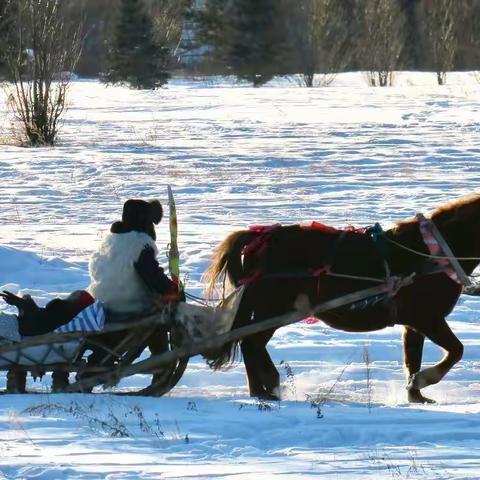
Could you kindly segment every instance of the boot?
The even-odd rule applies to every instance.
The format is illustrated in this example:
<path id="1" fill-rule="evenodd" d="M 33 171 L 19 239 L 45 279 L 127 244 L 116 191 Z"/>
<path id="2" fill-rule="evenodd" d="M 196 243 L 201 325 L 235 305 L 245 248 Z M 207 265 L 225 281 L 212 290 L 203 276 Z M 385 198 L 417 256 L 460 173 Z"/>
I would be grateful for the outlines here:
<path id="1" fill-rule="evenodd" d="M 62 370 L 54 370 L 52 373 L 52 384 L 51 389 L 53 393 L 59 393 L 63 392 L 65 388 L 69 385 L 69 372 Z"/>
<path id="2" fill-rule="evenodd" d="M 12 369 L 7 371 L 7 382 L 6 387 L 7 393 L 25 393 L 26 389 L 26 379 L 27 371 Z"/>

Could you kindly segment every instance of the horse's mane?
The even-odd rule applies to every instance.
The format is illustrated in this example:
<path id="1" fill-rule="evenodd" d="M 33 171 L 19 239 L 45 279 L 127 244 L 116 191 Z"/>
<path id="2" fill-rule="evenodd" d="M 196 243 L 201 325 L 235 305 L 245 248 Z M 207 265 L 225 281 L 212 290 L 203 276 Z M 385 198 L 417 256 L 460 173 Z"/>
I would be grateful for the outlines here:
<path id="1" fill-rule="evenodd" d="M 437 226 L 446 226 L 453 223 L 471 218 L 474 215 L 480 213 L 480 193 L 474 193 L 457 198 L 446 202 L 435 209 L 430 216 Z M 397 223 L 391 230 L 394 234 L 401 234 L 409 232 L 414 228 L 416 228 L 417 223 L 415 218 L 411 218 Z"/>

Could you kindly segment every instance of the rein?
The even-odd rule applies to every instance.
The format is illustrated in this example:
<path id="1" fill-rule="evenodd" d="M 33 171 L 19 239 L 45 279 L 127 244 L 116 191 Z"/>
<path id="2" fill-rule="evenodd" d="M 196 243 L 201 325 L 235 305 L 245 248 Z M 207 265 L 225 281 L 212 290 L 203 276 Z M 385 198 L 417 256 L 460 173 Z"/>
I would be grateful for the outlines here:
<path id="1" fill-rule="evenodd" d="M 220 300 L 218 299 L 209 299 L 197 296 L 196 296 L 185 291 L 185 296 L 190 300 L 203 306 L 209 306 L 211 302 L 217 302 Z"/>
<path id="2" fill-rule="evenodd" d="M 429 258 L 435 260 L 449 260 L 454 259 L 462 261 L 480 261 L 480 257 L 461 257 L 453 256 L 439 255 L 427 254 L 414 249 L 408 247 L 385 236 L 385 240 L 405 250 L 415 254 L 422 257 Z"/>
<path id="3" fill-rule="evenodd" d="M 381 283 L 385 282 L 389 277 L 378 278 L 376 277 L 359 276 L 353 275 L 336 273 L 324 268 L 316 272 L 307 272 L 309 271 L 301 272 L 295 272 L 275 273 L 265 274 L 263 275 L 259 272 L 251 277 L 242 280 L 241 284 L 247 284 L 255 280 L 262 278 L 272 279 L 293 278 L 314 278 L 319 276 L 323 274 L 330 276 L 349 279 L 367 281 Z"/>

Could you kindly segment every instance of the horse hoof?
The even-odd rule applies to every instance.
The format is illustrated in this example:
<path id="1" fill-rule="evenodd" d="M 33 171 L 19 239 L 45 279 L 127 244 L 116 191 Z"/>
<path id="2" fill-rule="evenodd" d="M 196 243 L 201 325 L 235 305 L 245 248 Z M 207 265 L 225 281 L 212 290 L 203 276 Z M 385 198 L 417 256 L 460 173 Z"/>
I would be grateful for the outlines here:
<path id="1" fill-rule="evenodd" d="M 255 397 L 259 399 L 260 400 L 268 400 L 277 402 L 281 399 L 280 398 L 279 396 L 274 394 L 275 393 L 269 393 L 265 392 L 258 395 L 252 395 Z"/>
<path id="2" fill-rule="evenodd" d="M 428 382 L 426 378 L 425 371 L 421 371 L 412 375 L 411 376 L 407 385 L 407 390 L 419 390 L 437 382 Z"/>
<path id="3" fill-rule="evenodd" d="M 408 392 L 408 401 L 411 403 L 432 404 L 436 403 L 435 400 L 425 397 L 421 394 L 420 390 L 414 389 L 410 389 Z"/>
<path id="4" fill-rule="evenodd" d="M 262 393 L 251 393 L 250 396 L 253 397 L 254 397 L 260 400 L 271 401 L 279 401 L 280 399 L 280 397 L 272 393 L 264 392 L 260 392 Z"/>

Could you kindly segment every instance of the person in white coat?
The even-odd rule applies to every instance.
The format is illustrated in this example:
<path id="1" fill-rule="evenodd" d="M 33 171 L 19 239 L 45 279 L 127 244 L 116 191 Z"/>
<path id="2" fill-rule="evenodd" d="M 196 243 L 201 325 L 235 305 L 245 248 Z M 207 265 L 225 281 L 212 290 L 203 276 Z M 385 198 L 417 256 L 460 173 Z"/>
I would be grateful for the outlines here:
<path id="1" fill-rule="evenodd" d="M 89 270 L 91 281 L 88 291 L 96 299 L 101 301 L 110 314 L 140 314 L 148 312 L 155 304 L 155 300 L 160 299 L 165 295 L 170 296 L 174 291 L 175 287 L 173 283 L 166 275 L 156 259 L 158 252 L 154 225 L 159 224 L 163 216 L 163 208 L 158 200 L 147 201 L 134 199 L 129 199 L 123 206 L 122 220 L 112 224 L 110 232 L 104 239 L 98 250 L 92 256 L 89 265 Z"/>
<path id="2" fill-rule="evenodd" d="M 175 285 L 165 273 L 156 258 L 157 253 L 155 225 L 159 224 L 163 216 L 163 208 L 158 200 L 147 201 L 136 199 L 130 199 L 124 203 L 121 221 L 114 222 L 99 248 L 92 256 L 88 266 L 91 279 L 88 291 L 95 299 L 102 302 L 107 312 L 107 321 L 118 321 L 118 319 L 135 322 L 135 318 L 151 312 L 159 303 L 185 299 L 178 294 Z M 168 336 L 166 328 L 160 326 L 155 333 L 151 335 L 148 345 L 152 354 L 163 353 L 168 347 Z M 89 364 L 105 363 L 104 358 L 109 355 L 109 348 L 105 350 L 93 347 L 88 360 Z M 101 340 L 106 346 L 114 348 L 119 340 L 115 334 L 106 334 L 106 338 Z M 110 356 L 107 363 L 114 361 Z"/>

